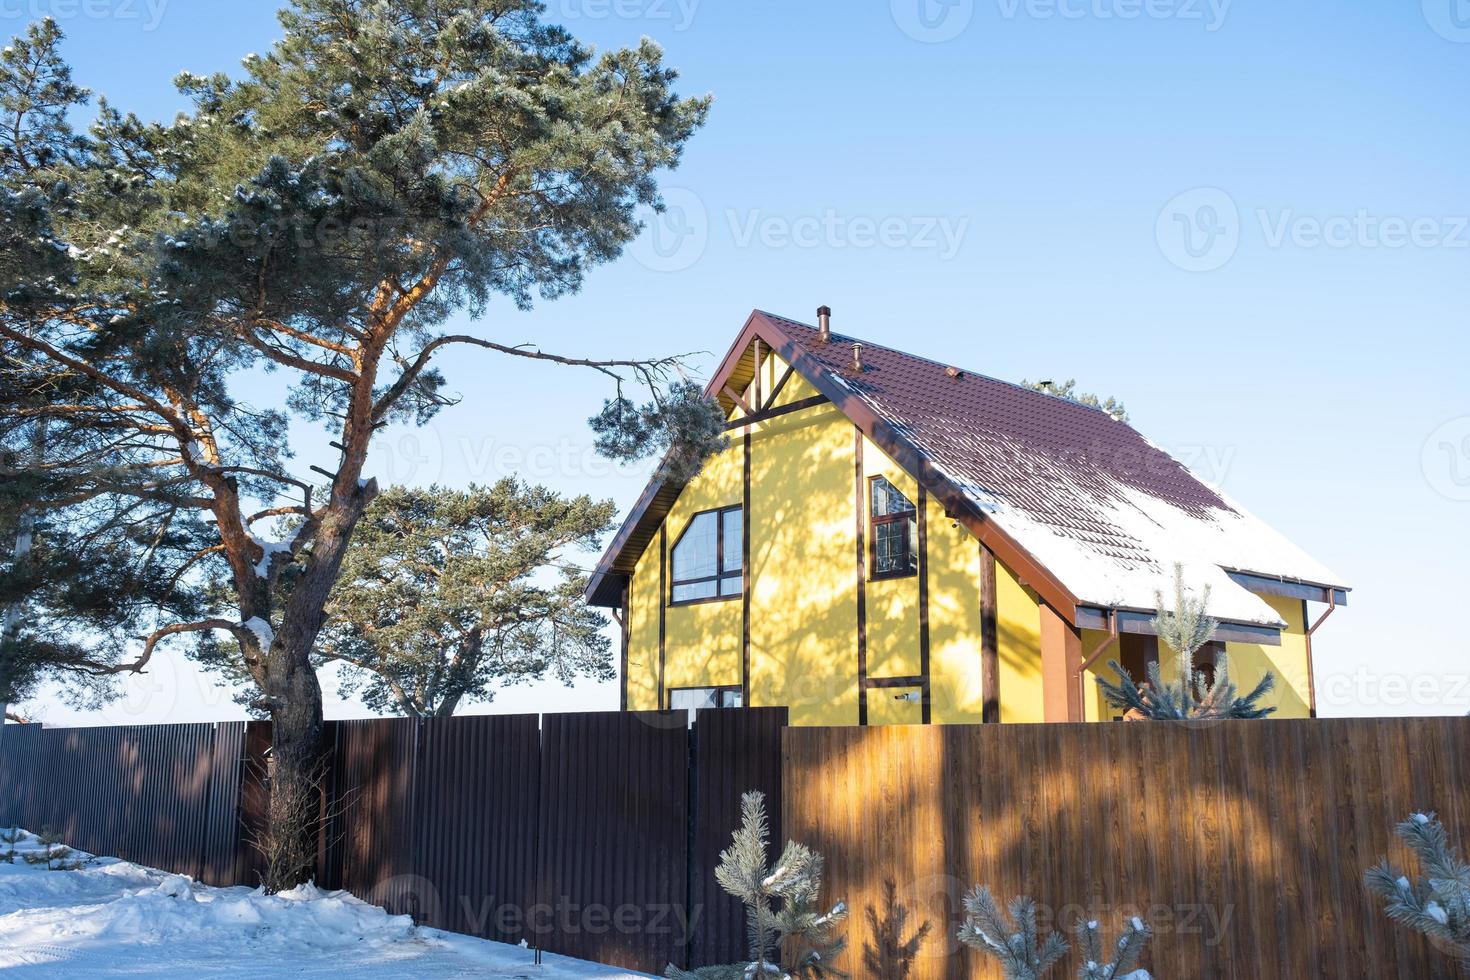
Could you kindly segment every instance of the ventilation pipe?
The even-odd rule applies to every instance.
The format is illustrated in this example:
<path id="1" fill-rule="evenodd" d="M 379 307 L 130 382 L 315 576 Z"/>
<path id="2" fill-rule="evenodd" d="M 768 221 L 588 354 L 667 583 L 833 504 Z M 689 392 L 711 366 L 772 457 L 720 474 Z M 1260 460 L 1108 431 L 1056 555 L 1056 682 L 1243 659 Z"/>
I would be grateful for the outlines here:
<path id="1" fill-rule="evenodd" d="M 862 346 L 859 342 L 852 345 L 852 367 L 854 371 L 859 372 L 863 371 Z"/>
<path id="2" fill-rule="evenodd" d="M 829 306 L 824 305 L 818 308 L 817 313 L 819 336 L 819 340 L 823 343 L 827 343 L 831 338 L 831 310 Z"/>

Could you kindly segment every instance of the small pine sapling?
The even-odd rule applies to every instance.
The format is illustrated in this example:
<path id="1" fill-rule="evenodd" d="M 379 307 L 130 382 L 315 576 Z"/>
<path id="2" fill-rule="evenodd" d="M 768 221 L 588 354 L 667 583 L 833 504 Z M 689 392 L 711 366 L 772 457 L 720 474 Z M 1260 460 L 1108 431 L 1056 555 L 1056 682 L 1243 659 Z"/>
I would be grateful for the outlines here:
<path id="1" fill-rule="evenodd" d="M 1365 873 L 1365 886 L 1386 901 L 1385 910 L 1389 917 L 1421 932 L 1470 967 L 1470 868 L 1450 845 L 1443 825 L 1432 812 L 1414 814 L 1396 826 L 1396 833 L 1415 853 L 1427 877 L 1412 882 L 1406 874 L 1385 859 Z"/>
<path id="2" fill-rule="evenodd" d="M 8 830 L 0 831 L 0 854 L 0 861 L 13 865 L 17 853 L 16 846 L 27 835 L 17 827 L 13 827 Z"/>
<path id="3" fill-rule="evenodd" d="M 763 977 L 826 978 L 847 976 L 834 965 L 846 944 L 845 938 L 835 930 L 846 917 L 846 905 L 840 902 L 825 914 L 817 911 L 816 903 L 822 888 L 822 855 L 796 842 L 788 842 L 774 870 L 767 867 L 768 823 L 762 792 L 746 792 L 742 798 L 742 825 L 734 832 L 732 845 L 721 853 L 715 876 L 721 887 L 746 905 L 749 962 L 702 967 L 687 972 L 669 964 L 665 976 L 674 980 L 752 980 Z M 792 961 L 786 968 L 779 965 L 779 953 L 784 944 Z"/>
<path id="4" fill-rule="evenodd" d="M 985 886 L 979 886 L 963 899 L 966 917 L 956 936 L 962 944 L 994 957 L 1000 962 L 1005 980 L 1038 980 L 1067 953 L 1070 947 L 1064 939 L 1052 930 L 1044 938 L 1038 936 L 1035 900 L 1025 896 L 1018 897 L 1009 902 L 1010 922 L 1000 909 L 990 889 Z"/>
<path id="5" fill-rule="evenodd" d="M 1164 683 L 1157 662 L 1147 666 L 1148 685 L 1138 685 L 1116 659 L 1108 663 L 1120 680 L 1115 685 L 1099 677 L 1097 683 L 1109 705 L 1150 720 L 1205 720 L 1261 718 L 1274 712 L 1275 706 L 1261 706 L 1258 701 L 1275 688 L 1275 675 L 1268 671 L 1251 692 L 1243 696 L 1230 678 L 1228 658 L 1223 652 L 1217 657 L 1213 680 L 1207 681 L 1193 670 L 1194 654 L 1212 639 L 1220 623 L 1206 613 L 1211 589 L 1207 584 L 1199 598 L 1192 597 L 1185 588 L 1182 565 L 1176 564 L 1173 609 L 1166 609 L 1162 593 L 1156 593 L 1157 614 L 1151 624 L 1161 641 L 1177 654 L 1180 666 L 1180 680 Z"/>
<path id="6" fill-rule="evenodd" d="M 1096 920 L 1078 922 L 1077 931 L 1083 961 L 1078 970 L 1078 980 L 1147 980 L 1149 974 L 1137 969 L 1140 956 L 1152 934 L 1147 922 L 1136 916 L 1129 920 L 1123 933 L 1113 946 L 1111 954 L 1106 953 L 1100 926 Z"/>
<path id="7" fill-rule="evenodd" d="M 44 828 L 36 835 L 40 850 L 23 853 L 23 858 L 30 865 L 45 865 L 47 870 L 56 871 L 78 870 L 81 866 L 80 860 L 70 860 L 75 852 L 62 842 L 62 836 L 52 829 Z"/>

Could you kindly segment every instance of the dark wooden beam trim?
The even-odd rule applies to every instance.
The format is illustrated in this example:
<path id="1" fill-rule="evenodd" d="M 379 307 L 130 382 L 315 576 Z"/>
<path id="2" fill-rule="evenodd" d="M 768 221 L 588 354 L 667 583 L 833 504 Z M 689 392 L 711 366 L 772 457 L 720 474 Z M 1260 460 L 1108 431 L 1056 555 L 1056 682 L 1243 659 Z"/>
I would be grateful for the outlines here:
<path id="1" fill-rule="evenodd" d="M 775 408 L 740 417 L 726 423 L 725 427 L 726 431 L 756 424 L 827 403 L 828 399 L 821 395 L 816 395 Z"/>
<path id="2" fill-rule="evenodd" d="M 856 554 L 856 640 L 857 670 L 859 691 L 858 724 L 864 726 L 868 724 L 866 610 L 866 583 L 865 510 L 864 433 L 854 425 L 854 459 Z"/>
<path id="3" fill-rule="evenodd" d="M 1223 641 L 1270 645 L 1281 645 L 1281 630 L 1276 627 L 1234 622 L 1221 622 L 1214 637 Z M 1120 610 L 1116 612 L 1119 633 L 1154 635 L 1152 624 L 1154 613 L 1148 612 Z M 1109 629 L 1108 612 L 1100 608 L 1083 606 L 1078 608 L 1077 628 L 1104 630 Z"/>
<path id="4" fill-rule="evenodd" d="M 742 708 L 751 706 L 750 686 L 751 606 L 751 513 L 752 437 L 748 429 L 743 438 L 742 493 L 743 508 L 742 525 L 742 630 L 741 653 L 742 657 L 741 678 Z"/>
<path id="5" fill-rule="evenodd" d="M 771 392 L 767 395 L 764 403 L 761 407 L 763 411 L 768 410 L 774 405 L 777 398 L 788 381 L 794 375 L 794 368 L 788 365 L 783 373 L 773 386 Z"/>
<path id="6" fill-rule="evenodd" d="M 998 645 L 998 610 L 996 564 L 995 555 L 980 541 L 979 546 L 980 558 L 981 674 L 983 706 L 982 723 L 999 723 L 1001 718 L 1000 699 L 1000 679 Z"/>
<path id="7" fill-rule="evenodd" d="M 742 397 L 727 386 L 723 386 L 722 392 L 733 401 L 746 413 L 746 417 L 756 414 L 749 404 Z"/>
<path id="8" fill-rule="evenodd" d="M 668 599 L 666 574 L 667 562 L 667 532 L 666 525 L 661 525 L 659 532 L 659 608 L 658 635 L 658 666 L 657 705 L 659 710 L 665 709 L 665 666 L 666 644 L 666 614 Z"/>
<path id="9" fill-rule="evenodd" d="M 628 711 L 630 628 L 630 619 L 631 583 L 623 587 L 620 624 L 620 658 L 621 668 L 620 711 Z"/>
<path id="10" fill-rule="evenodd" d="M 1304 582 L 1297 582 L 1245 572 L 1227 571 L 1229 577 L 1244 588 L 1255 593 L 1328 603 L 1334 603 L 1339 606 L 1347 605 L 1347 589 Z"/>
<path id="11" fill-rule="evenodd" d="M 932 714 L 930 655 L 929 588 L 929 578 L 927 540 L 927 492 L 921 484 L 918 489 L 917 510 L 918 563 L 919 643 L 920 675 L 922 679 L 921 704 L 921 724 L 931 724 Z"/>
<path id="12" fill-rule="evenodd" d="M 926 678 L 920 674 L 911 676 L 876 677 L 865 679 L 864 686 L 870 689 L 878 689 L 908 687 L 926 687 Z"/>
<path id="13" fill-rule="evenodd" d="M 753 374 L 751 391 L 753 404 L 758 408 L 762 406 L 761 390 L 762 386 L 762 363 L 763 359 L 761 339 L 757 336 L 753 339 L 752 346 Z"/>

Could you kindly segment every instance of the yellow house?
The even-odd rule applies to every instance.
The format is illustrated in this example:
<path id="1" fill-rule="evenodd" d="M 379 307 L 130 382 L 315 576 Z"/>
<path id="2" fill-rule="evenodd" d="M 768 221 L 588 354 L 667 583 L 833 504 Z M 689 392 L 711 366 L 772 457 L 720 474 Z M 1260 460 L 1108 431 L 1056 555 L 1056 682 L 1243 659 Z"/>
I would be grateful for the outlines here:
<path id="1" fill-rule="evenodd" d="M 1269 670 L 1279 681 L 1269 698 L 1283 718 L 1314 714 L 1311 633 L 1347 596 L 1341 580 L 1133 430 L 1101 410 L 832 332 L 825 306 L 815 327 L 757 311 L 751 315 L 708 387 L 727 414 L 730 443 L 686 483 L 657 474 L 622 526 L 588 584 L 589 601 L 613 608 L 622 628 L 622 707 L 626 710 L 715 706 L 788 706 L 792 724 L 960 723 L 1101 720 L 1114 716 L 1093 682 L 1114 658 L 1138 678 L 1161 650 L 1150 626 L 1158 591 L 1170 593 L 1174 565 L 1181 562 L 1191 588 L 1210 587 L 1210 613 L 1222 622 L 1207 655 L 1228 652 L 1232 678 L 1247 689 Z M 1327 607 L 1313 623 L 1308 604 Z"/>

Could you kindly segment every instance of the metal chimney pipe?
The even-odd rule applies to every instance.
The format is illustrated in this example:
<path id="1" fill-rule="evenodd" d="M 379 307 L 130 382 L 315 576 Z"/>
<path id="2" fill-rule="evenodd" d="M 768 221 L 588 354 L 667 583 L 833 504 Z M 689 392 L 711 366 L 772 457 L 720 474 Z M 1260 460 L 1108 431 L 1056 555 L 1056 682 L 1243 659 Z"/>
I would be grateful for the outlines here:
<path id="1" fill-rule="evenodd" d="M 831 319 L 831 310 L 829 306 L 824 305 L 818 308 L 817 314 L 819 333 L 819 340 L 823 343 L 830 341 L 831 335 L 830 323 Z"/>
<path id="2" fill-rule="evenodd" d="M 854 371 L 860 372 L 863 370 L 862 351 L 862 346 L 859 342 L 852 345 L 852 366 Z"/>

